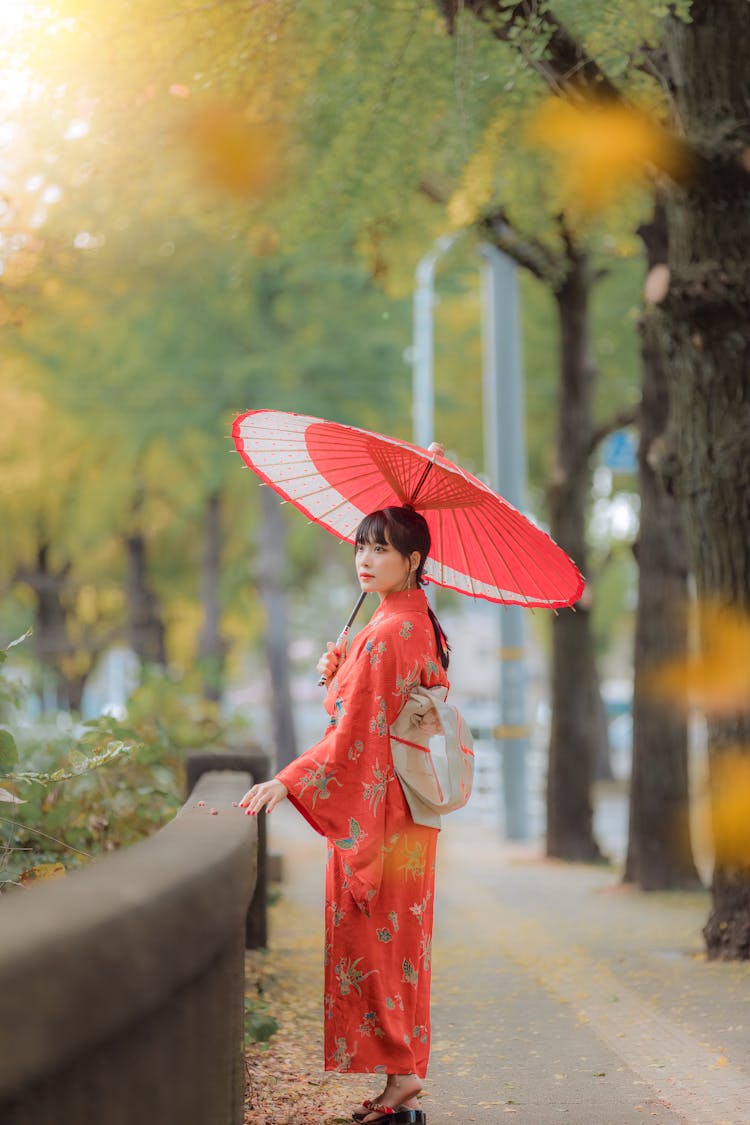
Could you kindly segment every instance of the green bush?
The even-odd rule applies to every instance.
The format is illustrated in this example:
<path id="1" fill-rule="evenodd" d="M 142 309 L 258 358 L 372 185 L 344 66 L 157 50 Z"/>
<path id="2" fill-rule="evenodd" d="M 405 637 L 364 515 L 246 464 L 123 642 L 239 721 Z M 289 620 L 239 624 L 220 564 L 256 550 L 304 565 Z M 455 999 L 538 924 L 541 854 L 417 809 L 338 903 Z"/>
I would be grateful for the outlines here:
<path id="1" fill-rule="evenodd" d="M 257 995 L 253 996 L 246 995 L 244 999 L 244 1040 L 246 1046 L 256 1043 L 266 1045 L 279 1028 L 278 1022 L 270 1013 L 270 1005 L 262 996 L 262 990 L 258 989 Z"/>
<path id="2" fill-rule="evenodd" d="M 172 818 L 182 802 L 184 790 L 184 760 L 187 749 L 206 749 L 245 731 L 241 724 L 222 723 L 217 705 L 187 693 L 187 685 L 174 681 L 162 672 L 151 671 L 131 697 L 123 720 L 107 716 L 75 726 L 71 720 L 45 733 L 41 726 L 12 735 L 9 730 L 0 730 L 0 817 L 0 883 L 7 886 L 53 875 L 148 836 Z M 0 721 L 6 719 L 13 694 L 0 675 Z M 2 651 L 1 666 L 8 652 Z"/>

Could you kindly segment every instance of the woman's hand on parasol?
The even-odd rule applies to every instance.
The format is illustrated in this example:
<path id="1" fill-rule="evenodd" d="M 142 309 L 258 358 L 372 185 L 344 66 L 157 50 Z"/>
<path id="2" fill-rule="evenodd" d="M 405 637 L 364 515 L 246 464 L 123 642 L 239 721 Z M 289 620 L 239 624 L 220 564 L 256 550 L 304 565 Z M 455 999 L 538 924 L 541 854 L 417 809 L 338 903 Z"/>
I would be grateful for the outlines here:
<path id="1" fill-rule="evenodd" d="M 342 655 L 340 649 L 332 642 L 327 642 L 327 652 L 322 655 L 317 663 L 316 668 L 322 679 L 327 683 L 332 679 L 339 667 L 342 661 Z"/>
<path id="2" fill-rule="evenodd" d="M 255 815 L 265 806 L 268 813 L 287 797 L 288 790 L 281 782 L 275 779 L 269 781 L 253 785 L 238 804 L 246 810 L 246 815 Z"/>

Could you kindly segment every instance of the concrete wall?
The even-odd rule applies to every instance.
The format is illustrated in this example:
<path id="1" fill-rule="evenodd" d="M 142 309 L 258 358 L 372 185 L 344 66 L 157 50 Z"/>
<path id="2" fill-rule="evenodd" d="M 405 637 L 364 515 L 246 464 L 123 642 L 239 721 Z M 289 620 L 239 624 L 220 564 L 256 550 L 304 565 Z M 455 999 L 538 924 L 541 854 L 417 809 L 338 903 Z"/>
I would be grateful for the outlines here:
<path id="1" fill-rule="evenodd" d="M 6 897 L 0 906 L 0 1125 L 228 1125 L 239 1125 L 243 1118 L 244 1076 L 243 1041 L 244 952 L 247 914 L 256 884 L 258 850 L 257 821 L 233 805 L 252 783 L 249 772 L 204 772 L 179 815 L 152 838 L 62 878 Z"/>

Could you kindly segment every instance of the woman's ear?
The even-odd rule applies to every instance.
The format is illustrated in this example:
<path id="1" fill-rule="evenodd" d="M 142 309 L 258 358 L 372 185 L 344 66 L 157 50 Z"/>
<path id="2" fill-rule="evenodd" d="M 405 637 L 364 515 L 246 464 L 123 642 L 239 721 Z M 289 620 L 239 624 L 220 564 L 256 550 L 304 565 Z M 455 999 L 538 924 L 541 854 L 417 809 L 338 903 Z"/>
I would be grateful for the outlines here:
<path id="1" fill-rule="evenodd" d="M 421 554 L 417 551 L 413 551 L 410 556 L 410 569 L 413 574 L 418 569 L 421 558 Z"/>

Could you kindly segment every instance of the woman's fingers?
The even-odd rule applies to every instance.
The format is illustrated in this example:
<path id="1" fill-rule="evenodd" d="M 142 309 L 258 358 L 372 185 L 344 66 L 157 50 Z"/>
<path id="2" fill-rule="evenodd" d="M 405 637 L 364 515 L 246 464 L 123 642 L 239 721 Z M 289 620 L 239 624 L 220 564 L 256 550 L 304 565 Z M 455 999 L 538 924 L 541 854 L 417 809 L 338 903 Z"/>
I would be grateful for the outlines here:
<path id="1" fill-rule="evenodd" d="M 341 662 L 341 655 L 339 649 L 331 642 L 327 642 L 327 649 L 328 651 L 321 656 L 316 666 L 317 671 L 323 676 L 330 678 L 338 668 Z"/>
<path id="2" fill-rule="evenodd" d="M 254 787 L 249 794 L 249 800 L 246 806 L 246 813 L 249 815 L 255 815 L 264 804 L 264 794 L 259 787 Z"/>
<path id="3" fill-rule="evenodd" d="M 277 788 L 273 792 L 266 806 L 266 811 L 270 813 L 281 801 L 285 799 L 287 795 L 287 789 L 280 783 L 276 783 Z"/>
<path id="4" fill-rule="evenodd" d="M 253 786 L 245 795 L 239 803 L 241 807 L 245 808 L 247 815 L 255 815 L 266 805 L 268 813 L 287 797 L 287 789 L 283 784 L 275 779 L 270 781 Z"/>

